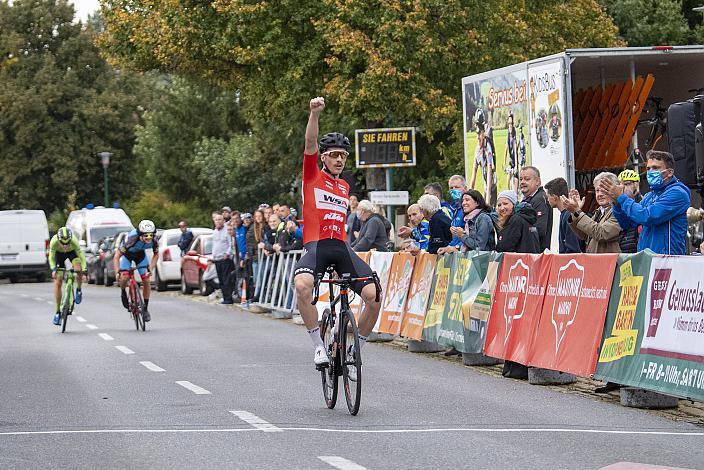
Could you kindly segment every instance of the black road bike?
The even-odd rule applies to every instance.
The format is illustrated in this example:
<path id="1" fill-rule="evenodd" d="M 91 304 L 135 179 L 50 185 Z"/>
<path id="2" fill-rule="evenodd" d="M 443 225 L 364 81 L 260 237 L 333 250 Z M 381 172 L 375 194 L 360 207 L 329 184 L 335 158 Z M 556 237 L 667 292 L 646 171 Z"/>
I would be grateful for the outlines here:
<path id="1" fill-rule="evenodd" d="M 338 384 L 339 377 L 342 376 L 347 406 L 351 415 L 356 415 L 359 411 L 361 396 L 362 364 L 357 323 L 349 304 L 349 292 L 353 283 L 373 280 L 376 288 L 376 301 L 379 302 L 381 295 L 381 284 L 375 271 L 371 276 L 353 278 L 348 274 L 343 274 L 338 278 L 333 278 L 334 266 L 326 268 L 330 278 L 324 279 L 324 274 L 319 274 L 315 279 L 313 305 L 317 303 L 319 296 L 319 287 L 321 283 L 328 283 L 330 290 L 330 306 L 324 310 L 320 327 L 320 332 L 328 355 L 329 365 L 317 367 L 321 373 L 323 391 L 326 404 L 329 409 L 334 408 L 337 400 Z M 333 296 L 335 286 L 340 290 L 337 294 Z"/>

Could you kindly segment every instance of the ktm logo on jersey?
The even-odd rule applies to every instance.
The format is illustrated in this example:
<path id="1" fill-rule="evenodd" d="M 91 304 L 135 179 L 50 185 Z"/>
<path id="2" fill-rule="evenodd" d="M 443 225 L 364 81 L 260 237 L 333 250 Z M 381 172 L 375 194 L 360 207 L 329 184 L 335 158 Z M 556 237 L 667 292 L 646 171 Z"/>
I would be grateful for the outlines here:
<path id="1" fill-rule="evenodd" d="M 323 218 L 323 220 L 331 220 L 340 222 L 344 222 L 344 218 L 341 214 L 337 213 L 327 213 Z"/>

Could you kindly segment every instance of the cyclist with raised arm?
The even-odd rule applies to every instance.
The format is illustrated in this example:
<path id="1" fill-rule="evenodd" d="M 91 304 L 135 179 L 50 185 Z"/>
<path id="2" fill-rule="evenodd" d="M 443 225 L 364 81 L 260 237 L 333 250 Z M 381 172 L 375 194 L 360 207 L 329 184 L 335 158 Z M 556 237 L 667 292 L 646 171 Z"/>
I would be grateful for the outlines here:
<path id="1" fill-rule="evenodd" d="M 306 130 L 303 163 L 303 211 L 304 227 L 303 232 L 305 253 L 294 269 L 295 285 L 298 298 L 298 307 L 315 349 L 314 362 L 318 368 L 330 364 L 320 332 L 317 309 L 311 302 L 315 276 L 324 273 L 329 265 L 334 265 L 338 275 L 349 273 L 353 278 L 370 276 L 368 280 L 353 283 L 352 289 L 363 298 L 365 306 L 359 319 L 359 338 L 360 350 L 377 321 L 380 305 L 376 298 L 376 287 L 372 278 L 372 270 L 350 247 L 346 239 L 345 224 L 349 203 L 349 185 L 340 177 L 349 153 L 350 141 L 342 134 L 337 132 L 325 134 L 318 145 L 318 119 L 326 104 L 323 97 L 315 97 L 310 102 L 310 112 Z M 323 170 L 318 165 L 319 151 Z M 355 354 L 352 349 L 348 354 Z"/>
<path id="2" fill-rule="evenodd" d="M 126 288 L 129 281 L 131 264 L 134 262 L 142 280 L 144 304 L 143 318 L 145 322 L 149 322 L 151 318 L 148 309 L 151 288 L 150 281 L 150 275 L 155 268 L 158 257 L 158 239 L 155 235 L 155 224 L 150 220 L 141 220 L 137 229 L 131 231 L 123 240 L 115 255 L 114 262 L 115 272 L 119 272 L 119 283 L 121 290 L 121 299 L 124 307 L 129 310 L 129 303 Z M 152 250 L 153 254 L 151 262 L 147 261 L 146 250 Z"/>
<path id="3" fill-rule="evenodd" d="M 80 246 L 78 241 L 70 229 L 62 226 L 52 238 L 49 245 L 49 254 L 48 259 L 54 283 L 54 295 L 56 303 L 56 311 L 53 320 L 53 325 L 60 325 L 60 307 L 62 292 L 62 287 L 63 277 L 56 274 L 57 270 L 65 267 L 65 262 L 69 261 L 77 273 L 75 279 L 77 284 L 75 303 L 80 304 L 82 300 L 82 293 L 81 286 L 82 278 L 81 274 L 85 274 L 87 269 L 86 257 Z"/>

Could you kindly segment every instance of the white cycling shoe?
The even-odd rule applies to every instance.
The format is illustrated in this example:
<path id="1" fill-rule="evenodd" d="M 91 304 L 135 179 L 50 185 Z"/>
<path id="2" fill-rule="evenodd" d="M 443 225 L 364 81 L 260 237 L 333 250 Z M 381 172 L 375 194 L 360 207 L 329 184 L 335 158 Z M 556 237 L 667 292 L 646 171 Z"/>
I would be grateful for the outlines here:
<path id="1" fill-rule="evenodd" d="M 318 367 L 327 367 L 329 364 L 329 360 L 325 346 L 319 345 L 315 347 L 314 360 L 314 364 Z"/>
<path id="2" fill-rule="evenodd" d="M 357 381 L 357 368 L 354 366 L 346 366 L 347 370 L 348 380 L 355 382 Z M 348 348 L 346 362 L 355 362 L 355 355 L 354 350 L 352 344 Z"/>

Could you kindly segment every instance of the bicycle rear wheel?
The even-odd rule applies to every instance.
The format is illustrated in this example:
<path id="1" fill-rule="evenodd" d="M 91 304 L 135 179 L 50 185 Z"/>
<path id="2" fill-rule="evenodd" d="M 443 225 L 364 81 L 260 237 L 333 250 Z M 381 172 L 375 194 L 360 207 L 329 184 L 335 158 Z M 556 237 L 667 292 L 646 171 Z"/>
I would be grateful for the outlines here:
<path id="1" fill-rule="evenodd" d="M 140 330 L 145 331 L 146 325 L 143 318 L 144 302 L 142 297 L 142 293 L 139 285 L 135 287 L 136 300 L 136 304 L 135 319 L 137 330 L 142 329 Z"/>
<path id="2" fill-rule="evenodd" d="M 338 388 L 338 377 L 336 363 L 339 364 L 332 356 L 334 337 L 334 331 L 332 325 L 330 309 L 325 309 L 322 316 L 322 320 L 320 328 L 320 333 L 328 353 L 328 357 L 330 362 L 328 367 L 321 370 L 322 385 L 326 406 L 331 409 L 335 407 L 337 398 Z"/>
<path id="3" fill-rule="evenodd" d="M 361 368 L 362 363 L 361 358 L 361 353 L 359 345 L 359 337 L 357 325 L 353 313 L 349 310 L 341 311 L 340 349 L 339 353 L 341 360 L 344 390 L 348 408 L 351 415 L 356 415 L 359 410 L 361 398 L 361 381 L 362 377 Z M 355 354 L 350 354 L 353 348 Z"/>

